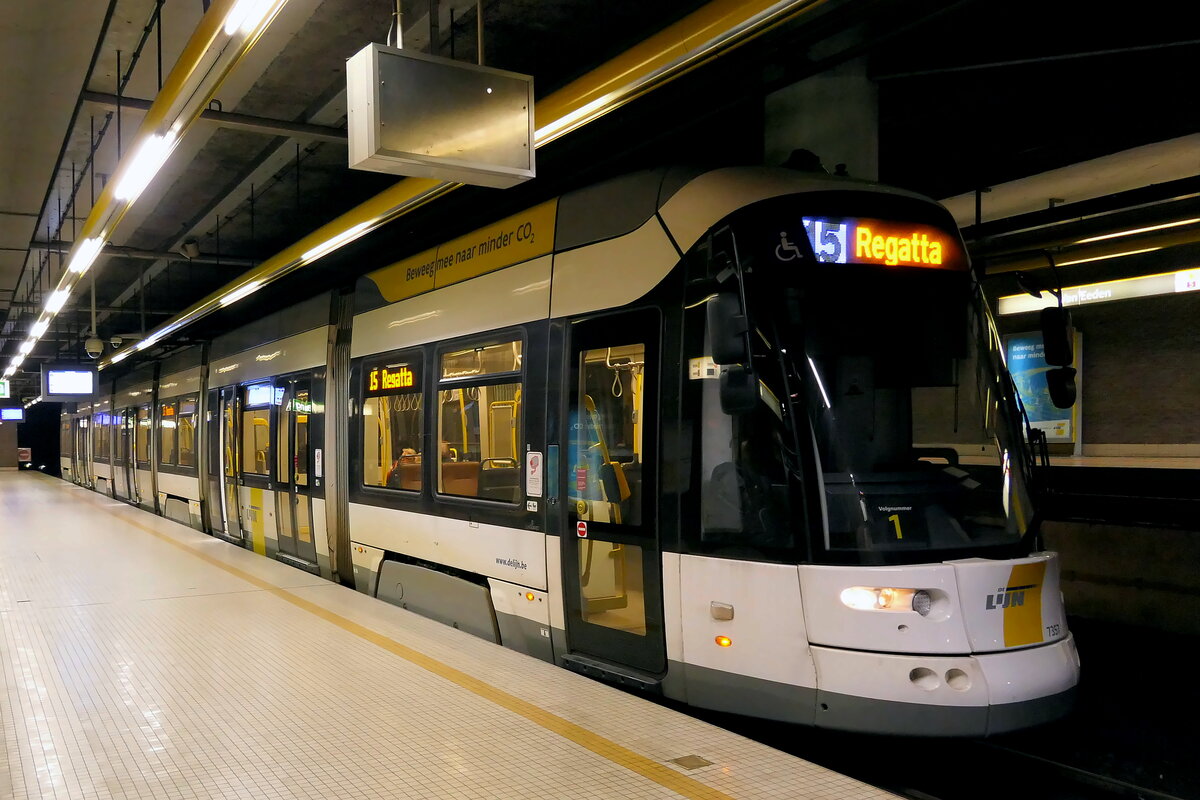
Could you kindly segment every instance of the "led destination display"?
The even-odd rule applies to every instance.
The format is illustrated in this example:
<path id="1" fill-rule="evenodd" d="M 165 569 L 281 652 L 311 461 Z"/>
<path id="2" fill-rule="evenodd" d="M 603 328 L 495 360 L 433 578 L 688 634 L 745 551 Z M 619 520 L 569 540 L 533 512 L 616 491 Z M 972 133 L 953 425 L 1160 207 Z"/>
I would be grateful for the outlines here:
<path id="1" fill-rule="evenodd" d="M 956 270 L 966 269 L 967 263 L 957 236 L 930 225 L 861 218 L 835 218 L 803 217 L 804 229 L 818 261 L 825 263 L 862 264 Z M 782 234 L 781 243 L 776 252 L 780 260 L 787 261 L 795 249 Z"/>
<path id="2" fill-rule="evenodd" d="M 393 364 L 374 367 L 367 374 L 366 394 L 370 396 L 376 396 L 419 388 L 420 384 L 417 372 L 411 364 Z"/>

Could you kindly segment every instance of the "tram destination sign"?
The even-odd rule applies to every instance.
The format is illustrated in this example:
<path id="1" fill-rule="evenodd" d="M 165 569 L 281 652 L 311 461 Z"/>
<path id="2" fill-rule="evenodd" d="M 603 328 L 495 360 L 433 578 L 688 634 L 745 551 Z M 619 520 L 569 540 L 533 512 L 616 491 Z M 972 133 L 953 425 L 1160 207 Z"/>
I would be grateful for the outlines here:
<path id="1" fill-rule="evenodd" d="M 47 401 L 64 401 L 73 402 L 91 400 L 96 394 L 98 382 L 98 372 L 95 364 L 76 363 L 72 364 L 56 363 L 43 365 L 41 377 L 41 397 Z"/>
<path id="2" fill-rule="evenodd" d="M 392 394 L 408 391 L 419 390 L 421 385 L 418 370 L 415 364 L 405 362 L 382 365 L 371 368 L 366 375 L 366 396 L 376 396 Z"/>
<path id="3" fill-rule="evenodd" d="M 968 267 L 965 254 L 956 234 L 931 225 L 890 220 L 854 218 L 803 217 L 803 226 L 817 261 L 824 263 L 880 265 L 890 267 L 912 267 L 949 270 L 964 270 Z M 799 257 L 799 251 L 784 233 L 775 254 L 782 262 Z"/>

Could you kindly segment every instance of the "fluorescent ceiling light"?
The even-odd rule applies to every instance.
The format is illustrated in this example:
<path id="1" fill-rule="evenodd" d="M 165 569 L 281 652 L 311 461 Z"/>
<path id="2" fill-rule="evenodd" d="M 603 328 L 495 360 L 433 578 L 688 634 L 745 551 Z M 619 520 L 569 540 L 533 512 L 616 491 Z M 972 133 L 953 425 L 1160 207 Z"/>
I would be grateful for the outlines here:
<path id="1" fill-rule="evenodd" d="M 1147 248 L 1085 258 L 1067 261 L 1057 262 L 1056 266 L 1060 267 L 1092 262 L 1151 252 L 1162 249 L 1161 247 Z"/>
<path id="2" fill-rule="evenodd" d="M 367 231 L 372 223 L 368 221 L 354 226 L 333 237 L 304 253 L 301 257 L 301 261 L 307 262 L 318 259 L 328 253 L 356 239 Z"/>
<path id="3" fill-rule="evenodd" d="M 71 260 L 68 268 L 70 272 L 81 274 L 85 273 L 92 265 L 104 247 L 104 240 L 99 237 L 92 237 L 83 240 L 78 246 L 75 255 Z"/>
<path id="4" fill-rule="evenodd" d="M 110 363 L 117 363 L 129 356 L 132 351 L 126 349 L 112 355 L 110 359 Z"/>
<path id="5" fill-rule="evenodd" d="M 146 349 L 154 345 L 163 337 L 160 333 L 159 335 L 148 337 L 137 344 L 136 350 L 141 351 Z"/>
<path id="6" fill-rule="evenodd" d="M 4 374 L 5 377 L 9 377 L 13 375 L 16 370 L 15 366 L 10 365 L 5 371 Z"/>
<path id="7" fill-rule="evenodd" d="M 26 355 L 30 353 L 35 345 L 35 340 L 28 340 L 20 344 L 19 351 L 22 355 Z"/>
<path id="8" fill-rule="evenodd" d="M 253 281 L 231 292 L 220 299 L 221 306 L 228 306 L 251 294 L 261 287 L 263 282 L 260 280 Z"/>
<path id="9" fill-rule="evenodd" d="M 70 296 L 69 290 L 58 290 L 51 293 L 47 299 L 45 309 L 52 314 L 55 314 L 63 308 Z"/>
<path id="10" fill-rule="evenodd" d="M 165 136 L 154 134 L 149 137 L 126 164 L 125 170 L 114 190 L 114 195 L 117 199 L 132 202 L 140 195 L 168 158 L 175 142 L 174 135 Z"/>
<path id="11" fill-rule="evenodd" d="M 18 355 L 13 358 L 10 363 L 10 370 L 16 370 L 21 366 L 25 359 L 25 355 Z"/>
<path id="12" fill-rule="evenodd" d="M 224 29 L 225 34 L 231 36 L 240 31 L 246 35 L 256 29 L 273 10 L 279 0 L 240 0 L 225 18 Z"/>
<path id="13" fill-rule="evenodd" d="M 1076 242 L 1075 244 L 1083 244 L 1106 240 L 1121 237 L 1156 231 L 1170 228 L 1188 225 L 1195 223 L 1200 222 L 1200 218 L 1192 218 L 1162 224 L 1117 232 L 1083 239 Z"/>
<path id="14" fill-rule="evenodd" d="M 30 332 L 30 336 L 35 339 L 40 338 L 47 330 L 50 322 L 49 318 L 38 322 L 33 325 Z"/>

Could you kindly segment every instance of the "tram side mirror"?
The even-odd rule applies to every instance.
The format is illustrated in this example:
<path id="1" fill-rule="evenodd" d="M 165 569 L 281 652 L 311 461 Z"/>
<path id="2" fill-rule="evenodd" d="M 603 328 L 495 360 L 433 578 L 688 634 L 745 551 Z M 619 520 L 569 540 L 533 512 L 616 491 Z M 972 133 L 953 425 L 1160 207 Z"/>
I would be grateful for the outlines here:
<path id="1" fill-rule="evenodd" d="M 1073 362 L 1073 347 L 1074 331 L 1069 310 L 1058 306 L 1041 309 L 1041 326 L 1044 345 L 1044 359 L 1048 365 L 1056 367 L 1069 367 Z"/>
<path id="2" fill-rule="evenodd" d="M 1070 408 L 1076 403 L 1077 391 L 1075 378 L 1077 370 L 1068 366 L 1063 366 L 1056 369 L 1049 370 L 1045 373 L 1049 395 L 1053 403 L 1057 408 L 1064 409 Z"/>
<path id="3" fill-rule="evenodd" d="M 758 382 L 752 370 L 745 366 L 737 365 L 726 368 L 721 372 L 719 382 L 719 392 L 720 402 L 723 413 L 732 416 L 747 414 L 754 410 L 758 401 Z"/>
<path id="4" fill-rule="evenodd" d="M 749 362 L 749 357 L 745 335 L 748 327 L 746 318 L 742 313 L 737 295 L 731 292 L 720 292 L 707 302 L 706 313 L 713 361 L 720 365 L 743 364 Z"/>

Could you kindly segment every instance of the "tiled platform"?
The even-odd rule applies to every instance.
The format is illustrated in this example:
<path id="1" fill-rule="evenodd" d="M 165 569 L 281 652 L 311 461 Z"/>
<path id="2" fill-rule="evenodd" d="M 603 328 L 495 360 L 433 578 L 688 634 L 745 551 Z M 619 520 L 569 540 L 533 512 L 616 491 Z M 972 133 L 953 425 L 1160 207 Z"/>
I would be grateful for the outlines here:
<path id="1" fill-rule="evenodd" d="M 32 473 L 0 472 L 0 724 L 5 754 L 0 763 L 1 798 L 599 798 L 883 798 L 891 795 L 717 728 L 372 599 L 83 489 Z M 689 770 L 671 761 L 691 754 L 713 763 Z"/>

